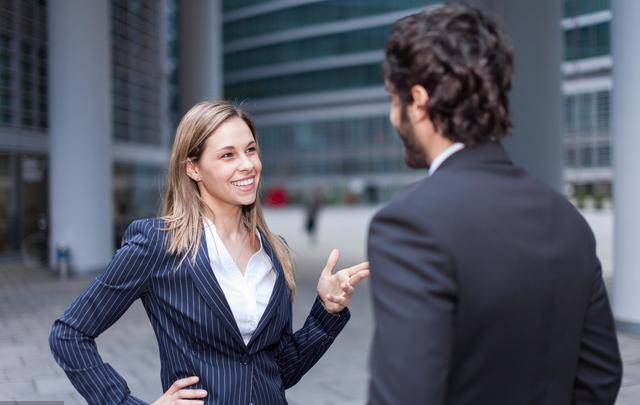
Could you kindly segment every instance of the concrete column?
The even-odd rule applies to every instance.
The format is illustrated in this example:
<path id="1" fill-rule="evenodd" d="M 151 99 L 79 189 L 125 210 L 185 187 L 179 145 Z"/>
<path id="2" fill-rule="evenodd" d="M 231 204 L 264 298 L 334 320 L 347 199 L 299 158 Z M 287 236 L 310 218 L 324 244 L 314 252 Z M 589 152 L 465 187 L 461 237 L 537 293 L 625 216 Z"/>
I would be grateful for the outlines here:
<path id="1" fill-rule="evenodd" d="M 640 115 L 637 108 L 640 92 L 640 78 L 637 73 L 640 62 L 640 53 L 638 53 L 638 42 L 640 38 L 640 26 L 637 18 L 640 14 L 640 3 L 636 0 L 613 0 L 612 5 L 612 52 L 613 62 L 612 121 L 613 151 L 613 196 L 615 217 L 614 222 L 614 262 L 613 309 L 619 325 L 623 330 L 640 333 L 640 190 L 637 176 L 640 171 Z"/>
<path id="2" fill-rule="evenodd" d="M 113 255 L 112 138 L 111 68 L 110 22 L 109 0 L 66 0 L 58 2 L 50 2 L 48 9 L 49 101 L 50 167 L 51 263 L 56 263 L 55 252 L 57 246 L 64 244 L 70 248 L 72 272 L 82 272 L 102 269 Z"/>
<path id="3" fill-rule="evenodd" d="M 555 0 L 523 1 L 501 0 L 473 0 L 465 2 L 494 13 L 511 37 L 515 55 L 515 72 L 510 101 L 514 126 L 512 136 L 504 143 L 515 163 L 525 168 L 534 177 L 542 181 L 559 191 L 563 190 L 562 172 L 563 168 L 562 96 L 561 91 L 562 34 L 560 23 L 562 16 L 562 2 Z"/>
<path id="4" fill-rule="evenodd" d="M 190 0 L 180 2 L 179 41 L 180 47 L 179 74 L 180 99 L 181 113 L 186 113 L 194 104 L 207 99 L 220 99 L 223 93 L 222 74 L 222 9 L 220 0 Z"/>

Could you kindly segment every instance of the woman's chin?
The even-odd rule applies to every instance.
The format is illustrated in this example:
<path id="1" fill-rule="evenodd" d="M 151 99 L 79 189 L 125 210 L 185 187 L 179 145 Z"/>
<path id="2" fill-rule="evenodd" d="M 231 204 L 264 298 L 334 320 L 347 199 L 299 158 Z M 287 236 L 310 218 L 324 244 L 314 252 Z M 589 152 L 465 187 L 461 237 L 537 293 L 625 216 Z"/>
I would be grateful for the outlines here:
<path id="1" fill-rule="evenodd" d="M 256 196 L 255 194 L 252 196 L 244 196 L 238 199 L 239 204 L 245 206 L 254 204 L 256 200 Z"/>

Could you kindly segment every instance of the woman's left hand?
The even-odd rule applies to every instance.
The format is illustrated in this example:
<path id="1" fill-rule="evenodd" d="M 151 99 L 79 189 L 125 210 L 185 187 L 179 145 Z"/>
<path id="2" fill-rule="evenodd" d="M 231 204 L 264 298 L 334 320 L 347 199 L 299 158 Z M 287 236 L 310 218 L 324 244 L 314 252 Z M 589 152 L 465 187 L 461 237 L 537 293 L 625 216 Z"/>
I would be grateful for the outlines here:
<path id="1" fill-rule="evenodd" d="M 317 287 L 317 291 L 320 298 L 325 309 L 332 314 L 336 314 L 342 311 L 348 305 L 355 290 L 355 286 L 368 277 L 370 273 L 368 262 L 363 262 L 352 267 L 347 268 L 334 273 L 333 270 L 339 258 L 339 251 L 334 248 L 329 257 L 327 263 L 321 274 Z"/>

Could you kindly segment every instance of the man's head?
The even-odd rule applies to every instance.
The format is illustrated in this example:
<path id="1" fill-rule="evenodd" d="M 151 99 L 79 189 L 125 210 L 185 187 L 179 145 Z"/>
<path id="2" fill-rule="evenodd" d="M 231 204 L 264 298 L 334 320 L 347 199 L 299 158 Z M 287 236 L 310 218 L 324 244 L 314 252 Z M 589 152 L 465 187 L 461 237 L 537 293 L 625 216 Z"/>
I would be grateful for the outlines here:
<path id="1" fill-rule="evenodd" d="M 392 99 L 390 119 L 398 131 L 405 145 L 405 162 L 412 167 L 427 167 L 440 151 L 455 142 L 461 142 L 468 146 L 503 139 L 511 129 L 508 95 L 511 85 L 513 69 L 513 54 L 510 40 L 494 21 L 477 9 L 460 5 L 448 5 L 406 17 L 396 23 L 386 45 L 384 66 L 385 82 Z"/>

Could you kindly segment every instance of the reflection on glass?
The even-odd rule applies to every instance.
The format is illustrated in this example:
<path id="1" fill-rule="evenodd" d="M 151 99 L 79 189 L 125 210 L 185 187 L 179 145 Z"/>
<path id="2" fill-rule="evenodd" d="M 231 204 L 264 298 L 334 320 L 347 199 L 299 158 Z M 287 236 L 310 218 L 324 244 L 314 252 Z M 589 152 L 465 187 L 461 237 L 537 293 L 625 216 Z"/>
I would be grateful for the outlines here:
<path id="1" fill-rule="evenodd" d="M 115 246 L 119 246 L 125 229 L 130 222 L 138 218 L 153 217 L 158 215 L 160 204 L 160 198 L 164 180 L 164 169 L 159 167 L 133 164 L 117 163 L 114 166 L 114 190 Z"/>

